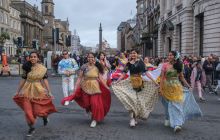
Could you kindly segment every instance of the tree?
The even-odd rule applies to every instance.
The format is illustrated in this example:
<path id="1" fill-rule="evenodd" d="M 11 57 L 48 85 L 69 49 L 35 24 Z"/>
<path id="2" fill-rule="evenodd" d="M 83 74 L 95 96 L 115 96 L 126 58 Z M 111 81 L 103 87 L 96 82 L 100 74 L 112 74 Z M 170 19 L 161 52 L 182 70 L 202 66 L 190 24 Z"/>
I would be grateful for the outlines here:
<path id="1" fill-rule="evenodd" d="M 0 36 L 0 44 L 3 45 L 4 45 L 5 41 L 10 39 L 10 37 L 8 33 L 7 32 L 3 32 Z"/>

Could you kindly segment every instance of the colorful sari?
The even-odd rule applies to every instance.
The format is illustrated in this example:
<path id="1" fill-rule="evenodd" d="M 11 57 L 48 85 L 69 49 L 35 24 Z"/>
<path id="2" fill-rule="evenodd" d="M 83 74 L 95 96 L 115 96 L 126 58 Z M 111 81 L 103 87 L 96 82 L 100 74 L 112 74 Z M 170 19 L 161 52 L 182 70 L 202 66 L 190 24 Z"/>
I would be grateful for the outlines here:
<path id="1" fill-rule="evenodd" d="M 179 80 L 177 71 L 173 68 L 171 66 L 170 68 L 168 63 L 167 63 L 163 65 L 162 72 L 164 73 L 165 77 L 160 81 L 163 82 L 161 89 L 162 95 L 163 95 L 162 99 L 162 103 L 165 109 L 166 120 L 170 120 L 170 125 L 173 129 L 177 126 L 182 126 L 186 120 L 193 119 L 191 118 L 201 117 L 202 115 L 201 111 L 199 107 L 194 98 L 193 94 L 187 89 L 182 86 Z"/>
<path id="2" fill-rule="evenodd" d="M 14 96 L 13 99 L 18 106 L 24 111 L 26 119 L 29 125 L 30 124 L 34 124 L 37 117 L 47 117 L 48 115 L 57 111 L 55 107 L 52 102 L 52 98 L 50 97 L 48 97 L 48 92 L 41 82 L 45 77 L 47 70 L 44 66 L 40 64 L 36 64 L 36 65 L 32 67 L 30 72 L 27 74 L 24 73 L 23 78 L 26 80 L 23 86 L 17 95 Z"/>
<path id="3" fill-rule="evenodd" d="M 108 86 L 110 86 L 111 85 L 110 72 L 111 65 L 110 64 L 107 59 L 107 62 L 101 61 L 99 61 L 103 68 L 104 72 L 102 75 L 102 77 L 104 81 L 104 83 L 105 81 Z"/>
<path id="4" fill-rule="evenodd" d="M 111 74 L 111 77 L 112 81 L 116 81 L 120 78 L 123 73 L 123 71 L 127 63 L 127 60 L 121 59 L 119 57 L 118 62 L 118 66 L 117 66 L 115 71 Z M 128 76 L 127 74 L 124 78 L 124 79 L 128 78 Z"/>
<path id="5" fill-rule="evenodd" d="M 143 72 L 144 75 L 146 71 L 145 66 L 142 60 L 137 60 L 134 64 L 128 63 L 125 69 L 129 70 L 130 76 L 130 77 L 117 83 L 112 85 L 112 88 L 116 96 L 121 102 L 127 111 L 134 113 L 134 117 L 138 119 L 147 119 L 149 116 L 154 107 L 155 103 L 157 102 L 158 96 L 158 90 L 155 84 L 151 81 L 144 81 L 141 76 Z"/>
<path id="6" fill-rule="evenodd" d="M 102 121 L 109 111 L 110 110 L 111 100 L 110 90 L 106 88 L 104 84 L 98 79 L 99 72 L 96 66 L 91 67 L 93 68 L 88 68 L 87 64 L 86 64 L 82 66 L 81 71 L 83 71 L 83 77 L 81 81 L 80 86 L 76 88 L 75 92 L 71 95 L 62 99 L 61 104 L 64 104 L 66 100 L 67 101 L 71 101 L 74 100 L 83 108 L 88 112 L 91 112 L 92 116 L 92 119 L 98 121 Z"/>

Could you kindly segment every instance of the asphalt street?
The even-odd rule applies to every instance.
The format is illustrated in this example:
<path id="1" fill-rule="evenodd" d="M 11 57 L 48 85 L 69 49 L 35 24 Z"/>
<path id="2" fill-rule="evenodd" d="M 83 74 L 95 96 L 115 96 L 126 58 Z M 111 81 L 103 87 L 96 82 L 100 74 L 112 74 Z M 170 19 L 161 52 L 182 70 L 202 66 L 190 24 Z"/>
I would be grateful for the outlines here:
<path id="1" fill-rule="evenodd" d="M 38 119 L 35 126 L 36 128 L 36 132 L 32 137 L 28 138 L 25 135 L 28 129 L 24 116 L 23 111 L 13 102 L 12 98 L 15 93 L 20 77 L 0 77 L 0 140 L 23 140 L 27 139 L 34 140 L 220 140 L 220 103 L 215 95 L 208 94 L 204 95 L 208 102 L 199 104 L 204 115 L 202 118 L 186 122 L 181 133 L 174 134 L 172 129 L 168 128 L 163 125 L 164 119 L 164 110 L 159 100 L 149 119 L 145 121 L 140 121 L 137 127 L 133 129 L 129 128 L 129 116 L 127 111 L 123 107 L 113 93 L 112 96 L 112 102 L 111 109 L 104 121 L 98 124 L 96 128 L 90 128 L 90 119 L 83 109 L 82 109 L 74 102 L 67 106 L 61 106 L 60 101 L 63 97 L 60 77 L 51 77 L 49 80 L 52 90 L 53 95 L 55 96 L 54 103 L 58 110 L 58 112 L 49 116 L 50 122 L 45 128 L 41 118 Z M 198 101 L 197 95 L 195 96 Z"/>

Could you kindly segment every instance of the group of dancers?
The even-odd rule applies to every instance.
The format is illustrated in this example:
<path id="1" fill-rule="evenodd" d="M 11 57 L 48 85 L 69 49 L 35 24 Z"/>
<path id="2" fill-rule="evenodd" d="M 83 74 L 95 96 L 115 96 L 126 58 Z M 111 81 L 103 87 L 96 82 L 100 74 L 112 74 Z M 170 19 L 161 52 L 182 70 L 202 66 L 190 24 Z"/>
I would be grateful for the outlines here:
<path id="1" fill-rule="evenodd" d="M 74 101 L 89 114 L 91 114 L 91 122 L 90 127 L 95 128 L 99 121 L 103 121 L 110 109 L 111 103 L 111 90 L 113 92 L 129 113 L 130 117 L 129 127 L 135 127 L 140 119 L 146 120 L 152 112 L 157 101 L 160 98 L 165 109 L 165 126 L 168 126 L 174 129 L 174 132 L 179 132 L 186 120 L 197 117 L 201 117 L 202 113 L 191 92 L 191 88 L 184 78 L 183 73 L 183 65 L 178 52 L 171 51 L 168 56 L 168 62 L 160 65 L 153 72 L 146 67 L 150 67 L 140 58 L 137 50 L 131 50 L 128 60 L 123 53 L 117 58 L 117 64 L 114 72 L 110 74 L 110 70 L 111 66 L 106 58 L 105 54 L 102 51 L 97 57 L 92 53 L 88 53 L 87 57 L 88 62 L 79 68 L 75 60 L 68 57 L 68 51 L 63 51 L 63 60 L 60 61 L 58 67 L 58 71 L 62 76 L 62 84 L 64 97 L 61 102 L 64 105 L 69 105 L 69 101 Z M 23 65 L 24 74 L 14 97 L 13 98 L 17 105 L 21 107 L 25 114 L 25 115 L 29 129 L 27 136 L 31 136 L 35 129 L 34 124 L 37 117 L 42 117 L 44 126 L 48 124 L 48 115 L 57 111 L 57 110 L 52 102 L 53 97 L 47 78 L 47 69 L 43 65 L 38 63 L 39 59 L 39 56 L 37 52 L 32 52 L 30 55 L 30 61 Z M 79 71 L 77 80 L 74 86 L 74 78 L 77 72 Z"/>

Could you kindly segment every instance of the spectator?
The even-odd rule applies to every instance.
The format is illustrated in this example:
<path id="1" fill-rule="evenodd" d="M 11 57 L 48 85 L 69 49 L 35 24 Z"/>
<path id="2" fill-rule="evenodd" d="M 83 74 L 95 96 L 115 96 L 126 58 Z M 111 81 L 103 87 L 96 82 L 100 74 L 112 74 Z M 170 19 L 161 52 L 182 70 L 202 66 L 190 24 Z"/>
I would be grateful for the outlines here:
<path id="1" fill-rule="evenodd" d="M 203 91 L 202 86 L 205 85 L 206 79 L 205 73 L 203 69 L 202 68 L 201 61 L 197 61 L 196 63 L 195 61 L 195 67 L 193 69 L 191 76 L 191 84 L 193 89 L 194 89 L 193 91 L 195 91 L 195 89 L 197 89 L 196 91 L 197 91 L 198 92 L 200 101 L 205 101 L 205 98 L 203 96 Z"/>
<path id="2" fill-rule="evenodd" d="M 219 62 L 219 59 L 215 54 L 213 58 L 214 70 L 214 76 L 213 77 L 214 85 L 217 85 L 217 81 L 218 79 L 217 75 L 216 68 Z M 216 91 L 215 93 L 217 93 Z"/>
<path id="3" fill-rule="evenodd" d="M 3 73 L 8 73 L 9 76 L 11 76 L 10 70 L 7 60 L 7 56 L 4 50 L 1 55 L 2 65 L 1 75 L 3 75 Z"/>
<path id="4" fill-rule="evenodd" d="M 218 63 L 215 70 L 216 70 L 216 73 L 217 85 L 215 89 L 215 93 L 218 94 L 218 91 L 220 87 L 220 62 L 218 62 Z M 220 97 L 218 100 L 220 101 Z"/>
<path id="5" fill-rule="evenodd" d="M 206 85 L 207 85 L 209 89 L 209 93 L 214 93 L 213 89 L 212 88 L 212 76 L 214 69 L 214 65 L 212 61 L 212 59 L 213 59 L 211 55 L 210 55 L 207 60 L 204 61 L 203 68 L 205 70 L 206 78 Z"/>
<path id="6" fill-rule="evenodd" d="M 52 59 L 52 64 L 55 74 L 59 73 L 58 72 L 58 64 L 60 60 L 59 55 L 55 55 Z"/>

